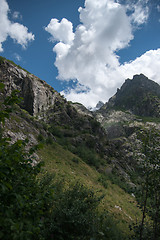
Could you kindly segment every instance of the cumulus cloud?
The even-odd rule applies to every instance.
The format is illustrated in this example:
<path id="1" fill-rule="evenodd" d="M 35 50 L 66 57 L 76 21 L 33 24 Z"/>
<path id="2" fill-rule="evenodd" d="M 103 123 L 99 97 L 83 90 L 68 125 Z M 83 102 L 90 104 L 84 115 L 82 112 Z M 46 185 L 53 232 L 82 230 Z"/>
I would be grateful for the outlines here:
<path id="1" fill-rule="evenodd" d="M 49 32 L 52 36 L 51 40 L 53 41 L 57 41 L 64 42 L 66 44 L 71 44 L 74 38 L 73 27 L 72 23 L 67 20 L 68 19 L 63 18 L 60 23 L 57 19 L 51 19 L 49 25 L 44 29 Z"/>
<path id="2" fill-rule="evenodd" d="M 80 92 L 79 87 L 74 89 L 69 89 L 65 91 L 61 92 L 66 96 L 66 98 L 74 102 L 75 101 L 80 102 L 86 106 L 95 106 L 98 101 L 100 100 L 104 102 L 106 102 L 109 98 L 115 94 L 117 88 L 118 88 L 123 84 L 124 80 L 128 78 L 132 79 L 133 75 L 142 73 L 148 77 L 148 78 L 153 80 L 159 83 L 160 85 L 160 67 L 159 69 L 160 61 L 160 48 L 156 50 L 152 50 L 148 51 L 140 57 L 137 58 L 133 61 L 120 65 L 115 69 L 113 69 L 107 70 L 107 74 L 105 76 L 105 81 L 104 81 L 95 87 L 94 86 L 89 90 L 91 91 Z"/>
<path id="3" fill-rule="evenodd" d="M 0 52 L 4 51 L 3 50 L 2 44 L 7 38 L 9 36 L 16 42 L 21 45 L 22 45 L 23 48 L 26 48 L 28 42 L 34 40 L 34 36 L 33 34 L 28 32 L 28 28 L 22 25 L 22 24 L 11 22 L 8 18 L 9 7 L 6 1 L 7 0 L 0 0 L 0 38 Z"/>
<path id="4" fill-rule="evenodd" d="M 144 74 L 155 79 L 158 75 L 157 71 L 154 72 L 156 65 L 160 60 L 158 54 L 159 54 L 159 50 L 151 52 L 150 51 L 134 61 L 120 65 L 119 61 L 118 50 L 128 47 L 131 42 L 136 27 L 144 24 L 147 20 L 149 12 L 147 4 L 148 0 L 140 0 L 134 1 L 129 5 L 127 1 L 123 4 L 123 0 L 119 1 L 111 0 L 85 0 L 85 4 L 84 8 L 80 7 L 79 10 L 81 24 L 77 26 L 75 32 L 73 33 L 72 23 L 65 19 L 60 22 L 56 19 L 52 19 L 48 26 L 44 29 L 51 34 L 52 39 L 59 42 L 54 46 L 53 50 L 56 54 L 56 58 L 55 65 L 58 69 L 58 79 L 67 81 L 76 79 L 78 83 L 77 87 L 68 89 L 62 93 L 70 100 L 82 102 L 86 106 L 94 106 L 100 100 L 106 102 L 115 92 L 117 87 L 120 87 L 125 78 L 132 77 L 134 74 L 141 73 L 142 69 Z M 147 70 L 151 63 L 155 66 L 151 71 Z M 153 58 L 155 61 L 153 64 Z"/>
<path id="5" fill-rule="evenodd" d="M 148 4 L 149 0 L 133 0 L 132 2 L 129 0 L 127 0 L 126 3 L 125 8 L 126 6 L 126 10 L 130 12 L 129 17 L 131 21 L 132 22 L 138 26 L 139 26 L 147 22 L 149 15 L 149 9 Z"/>

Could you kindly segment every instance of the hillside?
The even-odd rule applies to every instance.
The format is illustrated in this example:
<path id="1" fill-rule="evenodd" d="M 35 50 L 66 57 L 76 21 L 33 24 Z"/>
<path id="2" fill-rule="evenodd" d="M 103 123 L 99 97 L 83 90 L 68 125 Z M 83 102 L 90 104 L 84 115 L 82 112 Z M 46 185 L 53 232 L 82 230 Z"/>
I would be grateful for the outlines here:
<path id="1" fill-rule="evenodd" d="M 18 95 L 23 99 L 20 103 L 14 106 L 14 110 L 10 114 L 10 118 L 6 119 L 3 131 L 3 137 L 11 138 L 12 144 L 19 139 L 23 140 L 28 139 L 26 149 L 27 151 L 36 144 L 44 146 L 34 153 L 34 164 L 43 161 L 46 163 L 43 169 L 50 173 L 54 174 L 54 179 L 63 183 L 66 187 L 72 182 L 80 182 L 90 189 L 94 189 L 97 195 L 102 194 L 104 196 L 100 203 L 99 209 L 106 212 L 113 219 L 113 223 L 110 227 L 109 231 L 97 239 L 111 239 L 106 237 L 109 233 L 115 234 L 113 239 L 127 239 L 133 232 L 130 231 L 128 226 L 140 221 L 143 215 L 141 209 L 136 205 L 139 198 L 135 198 L 137 186 L 141 188 L 141 173 L 139 167 L 138 157 L 134 154 L 137 150 L 139 154 L 143 153 L 140 143 L 135 151 L 135 147 L 139 139 L 137 132 L 142 129 L 151 129 L 156 128 L 158 132 L 160 128 L 158 121 L 159 113 L 159 100 L 160 94 L 159 85 L 148 79 L 142 75 L 133 77 L 133 80 L 127 80 L 121 88 L 101 109 L 93 113 L 80 104 L 69 102 L 44 81 L 29 73 L 13 63 L 1 57 L 0 62 L 0 82 L 5 85 L 0 94 L 1 102 L 15 90 L 19 91 Z M 122 238 L 114 233 L 114 224 L 118 232 L 122 234 Z"/>

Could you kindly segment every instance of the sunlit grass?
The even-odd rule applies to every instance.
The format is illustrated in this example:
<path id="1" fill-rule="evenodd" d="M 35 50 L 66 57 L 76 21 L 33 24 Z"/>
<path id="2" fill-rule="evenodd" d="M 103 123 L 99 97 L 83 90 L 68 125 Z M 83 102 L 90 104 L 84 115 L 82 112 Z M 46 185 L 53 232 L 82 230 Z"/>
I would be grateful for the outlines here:
<path id="1" fill-rule="evenodd" d="M 119 228 L 126 234 L 130 234 L 129 224 L 131 224 L 141 217 L 141 212 L 137 205 L 134 197 L 127 193 L 116 184 L 112 184 L 110 180 L 106 180 L 107 182 L 107 188 L 103 187 L 103 184 L 100 182 L 98 180 L 101 175 L 95 168 L 88 165 L 79 158 L 67 150 L 66 150 L 61 146 L 56 143 L 51 144 L 53 145 L 45 145 L 38 153 L 41 158 L 45 163 L 45 167 L 44 167 L 47 171 L 51 173 L 55 173 L 55 179 L 62 180 L 66 183 L 72 181 L 78 181 L 86 185 L 91 188 L 93 188 L 96 192 L 100 194 L 104 194 L 104 197 L 100 206 L 101 209 L 105 210 L 113 217 L 117 220 Z M 75 157 L 77 160 L 76 162 L 74 161 Z"/>

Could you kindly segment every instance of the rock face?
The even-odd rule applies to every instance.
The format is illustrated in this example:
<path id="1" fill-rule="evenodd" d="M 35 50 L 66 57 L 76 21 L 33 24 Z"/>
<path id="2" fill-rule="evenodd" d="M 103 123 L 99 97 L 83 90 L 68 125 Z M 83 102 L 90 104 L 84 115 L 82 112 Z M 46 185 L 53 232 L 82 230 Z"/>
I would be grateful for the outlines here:
<path id="1" fill-rule="evenodd" d="M 132 80 L 128 79 L 125 82 L 113 97 L 97 111 L 90 111 L 80 104 L 66 101 L 63 97 L 44 81 L 22 69 L 13 63 L 0 57 L 0 81 L 5 84 L 4 94 L 8 95 L 14 90 L 19 90 L 20 94 L 23 99 L 22 105 L 18 106 L 16 110 L 12 113 L 11 120 L 6 121 L 4 136 L 12 138 L 13 142 L 19 139 L 29 139 L 29 146 L 36 144 L 39 136 L 44 139 L 51 138 L 56 141 L 58 137 L 64 146 L 75 154 L 80 154 L 84 155 L 84 151 L 89 151 L 91 156 L 92 151 L 101 156 L 110 169 L 115 170 L 126 179 L 127 182 L 131 183 L 129 173 L 135 170 L 136 163 L 133 154 L 133 146 L 137 140 L 136 131 L 144 127 L 151 127 L 148 123 L 144 122 L 143 116 L 155 118 L 160 117 L 160 86 L 143 75 L 135 75 Z M 160 125 L 157 124 L 157 129 L 160 129 Z M 89 160 L 93 163 L 94 158 Z"/>
<path id="2" fill-rule="evenodd" d="M 66 141 L 70 144 L 74 143 L 75 147 L 79 144 L 84 144 L 85 142 L 92 141 L 92 142 L 96 139 L 95 144 L 95 150 L 100 151 L 99 145 L 102 146 L 101 139 L 104 135 L 104 131 L 97 121 L 93 117 L 92 113 L 87 110 L 83 105 L 77 104 L 73 104 L 72 102 L 68 102 L 63 97 L 44 81 L 22 69 L 18 66 L 11 62 L 1 57 L 0 60 L 0 82 L 4 82 L 5 88 L 4 94 L 8 95 L 14 90 L 18 90 L 23 100 L 17 115 L 19 116 L 14 115 L 13 118 L 18 120 L 18 122 L 23 121 L 24 123 L 26 119 L 31 119 L 31 126 L 33 122 L 33 127 L 31 131 L 28 130 L 28 124 L 23 123 L 24 129 L 17 126 L 16 131 L 14 128 L 15 123 L 13 121 L 6 126 L 7 131 L 5 136 L 9 136 L 16 139 L 16 135 L 19 136 L 21 135 L 21 139 L 30 138 L 34 138 L 36 143 L 36 137 L 40 134 L 47 138 L 51 132 L 52 136 L 63 136 Z M 50 133 L 44 131 L 42 122 L 48 126 L 45 128 L 50 128 Z M 40 124 L 37 130 L 37 124 Z M 32 137 L 28 135 L 32 133 Z M 22 118 L 19 115 L 24 115 Z M 24 109 L 26 113 L 23 112 Z"/>
<path id="3" fill-rule="evenodd" d="M 59 94 L 50 86 L 44 81 L 41 80 L 37 77 L 19 68 L 15 65 L 13 63 L 6 61 L 8 60 L 4 60 L 0 62 L 0 77 L 1 81 L 3 81 L 5 85 L 5 90 L 6 94 L 10 94 L 12 90 L 16 90 L 20 91 L 21 96 L 23 99 L 23 108 L 27 111 L 32 115 L 34 116 L 38 116 L 40 118 L 44 117 L 45 112 L 51 107 L 49 106 L 53 106 L 56 99 L 58 98 Z"/>
<path id="4" fill-rule="evenodd" d="M 154 126 L 159 132 L 160 130 L 160 86 L 156 83 L 146 77 L 142 74 L 138 75 L 135 75 L 132 80 L 127 79 L 120 89 L 118 89 L 116 94 L 103 106 L 98 111 L 94 112 L 94 115 L 104 128 L 105 130 L 111 146 L 108 153 L 110 155 L 111 163 L 115 170 L 126 179 L 126 181 L 130 183 L 130 173 L 136 171 L 137 162 L 134 156 L 135 148 L 138 142 L 138 132 L 142 129 L 150 129 Z"/>
<path id="5" fill-rule="evenodd" d="M 150 80 L 145 76 L 142 74 L 138 75 L 134 75 L 133 79 L 127 79 L 120 89 L 118 89 L 116 94 L 111 98 L 110 98 L 109 102 L 105 104 L 105 106 L 101 108 L 102 110 L 109 109 L 123 110 L 127 110 L 131 112 L 136 115 L 141 116 L 160 117 L 160 88 L 159 84 L 155 83 L 154 81 Z"/>
<path id="6" fill-rule="evenodd" d="M 87 109 L 86 107 L 79 103 L 74 103 L 72 106 L 79 112 L 77 113 L 83 114 L 81 115 L 93 117 L 92 112 Z"/>
<path id="7" fill-rule="evenodd" d="M 105 104 L 101 101 L 99 101 L 96 106 L 96 110 L 98 110 Z"/>

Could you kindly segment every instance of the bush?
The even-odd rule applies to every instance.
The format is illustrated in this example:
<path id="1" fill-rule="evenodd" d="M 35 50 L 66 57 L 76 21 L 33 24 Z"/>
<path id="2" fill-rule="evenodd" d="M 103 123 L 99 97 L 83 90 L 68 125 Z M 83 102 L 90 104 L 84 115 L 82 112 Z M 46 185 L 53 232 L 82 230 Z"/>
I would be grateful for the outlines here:
<path id="1" fill-rule="evenodd" d="M 74 150 L 74 153 L 78 155 L 83 161 L 90 165 L 94 166 L 98 168 L 100 164 L 100 159 L 99 159 L 94 151 L 95 150 L 91 150 L 89 149 L 85 146 L 82 145 L 78 147 Z"/>
<path id="2" fill-rule="evenodd" d="M 51 239 L 62 240 L 60 239 L 70 240 L 74 239 L 78 240 L 89 239 L 94 236 L 95 232 L 97 229 L 95 225 L 95 219 L 97 216 L 97 207 L 101 199 L 96 196 L 94 192 L 83 185 L 78 183 L 74 184 L 70 184 L 68 188 L 64 189 L 60 183 L 59 188 L 55 189 L 53 209 L 52 208 L 51 216 L 48 223 L 48 228 L 47 233 L 48 231 L 47 239 Z"/>

